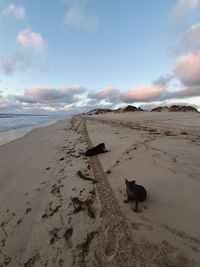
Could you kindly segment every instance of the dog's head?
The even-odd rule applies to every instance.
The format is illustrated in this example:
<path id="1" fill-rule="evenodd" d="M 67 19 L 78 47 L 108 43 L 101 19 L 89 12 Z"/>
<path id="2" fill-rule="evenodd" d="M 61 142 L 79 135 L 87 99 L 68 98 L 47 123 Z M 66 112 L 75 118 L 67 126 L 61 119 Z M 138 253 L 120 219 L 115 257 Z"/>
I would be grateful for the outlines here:
<path id="1" fill-rule="evenodd" d="M 136 180 L 135 182 L 135 180 L 129 181 L 126 179 L 125 180 L 125 184 L 128 185 L 135 185 Z"/>

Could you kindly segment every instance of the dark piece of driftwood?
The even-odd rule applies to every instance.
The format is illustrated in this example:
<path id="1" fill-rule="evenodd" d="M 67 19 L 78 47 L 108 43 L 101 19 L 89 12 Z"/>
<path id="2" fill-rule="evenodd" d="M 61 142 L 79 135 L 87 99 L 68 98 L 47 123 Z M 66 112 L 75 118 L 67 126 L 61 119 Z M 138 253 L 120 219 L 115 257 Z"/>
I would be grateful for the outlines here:
<path id="1" fill-rule="evenodd" d="M 86 176 L 79 170 L 78 172 L 77 170 L 77 175 L 82 179 L 86 180 L 91 181 L 94 183 L 96 183 L 96 181 L 95 180 L 91 178 Z"/>

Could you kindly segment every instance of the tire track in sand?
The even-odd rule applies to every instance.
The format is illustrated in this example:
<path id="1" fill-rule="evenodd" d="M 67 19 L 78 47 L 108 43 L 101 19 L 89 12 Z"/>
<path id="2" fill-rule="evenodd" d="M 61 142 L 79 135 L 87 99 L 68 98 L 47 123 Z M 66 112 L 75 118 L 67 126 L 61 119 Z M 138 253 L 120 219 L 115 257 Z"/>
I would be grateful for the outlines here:
<path id="1" fill-rule="evenodd" d="M 124 215 L 121 210 L 116 198 L 109 183 L 99 160 L 98 156 L 90 157 L 91 166 L 96 182 L 96 187 L 101 205 L 100 210 L 100 217 L 101 223 L 100 230 L 98 236 L 99 249 L 98 252 L 98 258 L 104 261 L 104 266 L 145 266 L 143 256 L 142 250 L 139 246 L 139 244 L 134 243 L 131 232 L 127 223 Z M 92 147 L 92 143 L 88 133 L 86 123 L 86 119 L 82 119 L 82 131 L 84 135 L 88 147 Z"/>

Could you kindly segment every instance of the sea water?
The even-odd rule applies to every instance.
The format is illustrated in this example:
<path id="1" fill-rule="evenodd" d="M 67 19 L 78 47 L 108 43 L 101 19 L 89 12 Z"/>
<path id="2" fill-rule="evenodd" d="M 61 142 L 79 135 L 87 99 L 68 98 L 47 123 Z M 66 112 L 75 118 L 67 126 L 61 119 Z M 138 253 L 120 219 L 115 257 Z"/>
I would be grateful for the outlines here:
<path id="1" fill-rule="evenodd" d="M 44 126 L 49 125 L 59 120 L 67 118 L 66 117 L 66 115 L 40 115 L 20 114 L 0 114 L 0 145 L 7 143 L 23 136 L 30 131 L 35 128 Z"/>

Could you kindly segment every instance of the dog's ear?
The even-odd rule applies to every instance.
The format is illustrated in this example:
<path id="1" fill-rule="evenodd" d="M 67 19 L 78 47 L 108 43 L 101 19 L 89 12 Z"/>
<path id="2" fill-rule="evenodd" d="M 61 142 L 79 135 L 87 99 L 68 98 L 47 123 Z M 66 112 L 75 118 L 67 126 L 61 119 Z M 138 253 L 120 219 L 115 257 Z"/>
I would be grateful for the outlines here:
<path id="1" fill-rule="evenodd" d="M 134 180 L 131 181 L 135 184 L 136 181 Z"/>
<path id="2" fill-rule="evenodd" d="M 125 179 L 125 183 L 128 183 L 128 181 L 129 180 Z"/>

